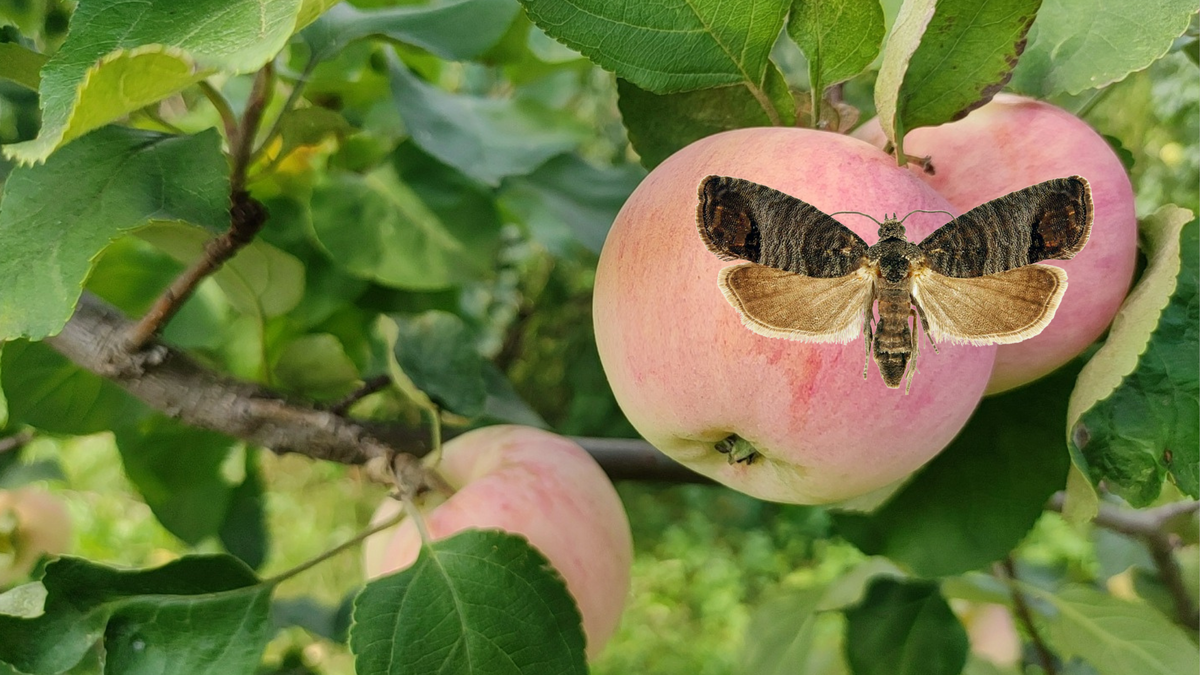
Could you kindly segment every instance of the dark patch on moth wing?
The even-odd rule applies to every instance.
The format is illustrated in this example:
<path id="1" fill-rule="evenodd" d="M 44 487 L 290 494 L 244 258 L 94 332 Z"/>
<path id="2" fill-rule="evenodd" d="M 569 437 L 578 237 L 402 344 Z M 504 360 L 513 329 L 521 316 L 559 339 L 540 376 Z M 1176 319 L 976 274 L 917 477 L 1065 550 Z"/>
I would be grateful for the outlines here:
<path id="1" fill-rule="evenodd" d="M 754 182 L 730 177 L 710 176 L 701 181 L 698 192 L 697 225 L 699 234 L 709 250 L 724 260 L 740 259 L 805 276 L 824 278 L 845 276 L 864 264 L 867 247 L 862 239 L 828 215 L 802 200 Z"/>
<path id="2" fill-rule="evenodd" d="M 1045 260 L 1071 258 L 1083 248 L 1089 238 L 1093 215 L 1093 207 L 1090 188 L 1086 180 L 1078 176 L 1047 181 L 1003 196 L 976 207 L 937 230 L 919 244 L 932 270 L 946 276 L 965 278 L 997 273 Z"/>
<path id="3" fill-rule="evenodd" d="M 698 198 L 697 225 L 702 238 L 709 250 L 724 260 L 744 259 L 757 262 L 761 255 L 761 236 L 759 228 L 753 217 L 753 210 L 750 201 L 754 196 L 747 191 L 739 189 L 721 177 L 709 176 L 700 183 Z"/>

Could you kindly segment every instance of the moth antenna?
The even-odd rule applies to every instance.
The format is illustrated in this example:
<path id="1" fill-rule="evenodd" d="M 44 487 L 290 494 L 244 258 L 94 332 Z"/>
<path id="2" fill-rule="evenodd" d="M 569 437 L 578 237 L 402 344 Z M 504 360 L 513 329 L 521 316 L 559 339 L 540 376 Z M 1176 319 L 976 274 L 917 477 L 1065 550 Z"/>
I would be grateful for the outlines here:
<path id="1" fill-rule="evenodd" d="M 898 222 L 901 224 L 910 216 L 916 213 L 941 213 L 945 214 L 949 216 L 953 219 L 955 217 L 954 214 L 944 210 L 915 210 L 911 211 L 902 219 Z"/>
<path id="2" fill-rule="evenodd" d="M 871 216 L 865 213 L 854 211 L 841 211 L 828 214 L 827 215 L 833 216 L 843 214 L 854 214 L 866 217 L 873 221 L 878 225 L 883 226 L 880 222 Z"/>

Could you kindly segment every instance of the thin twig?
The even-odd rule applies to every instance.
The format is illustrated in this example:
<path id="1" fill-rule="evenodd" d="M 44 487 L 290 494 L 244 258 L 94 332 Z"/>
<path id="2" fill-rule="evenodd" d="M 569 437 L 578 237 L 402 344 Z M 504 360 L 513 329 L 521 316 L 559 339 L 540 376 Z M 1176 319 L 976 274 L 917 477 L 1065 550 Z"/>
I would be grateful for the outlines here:
<path id="1" fill-rule="evenodd" d="M 224 99 L 212 86 L 202 82 L 201 87 L 221 113 L 231 145 L 230 198 L 230 227 L 226 233 L 206 243 L 202 257 L 177 277 L 156 300 L 144 316 L 131 328 L 126 337 L 125 348 L 131 352 L 136 352 L 144 348 L 177 313 L 202 281 L 217 270 L 243 247 L 252 241 L 267 220 L 267 210 L 245 191 L 246 173 L 252 146 L 264 108 L 269 100 L 273 82 L 272 67 L 269 63 L 257 73 L 240 126 L 235 121 L 230 128 L 232 113 Z"/>
<path id="2" fill-rule="evenodd" d="M 238 125 L 237 120 L 227 100 L 216 88 L 206 81 L 201 81 L 198 85 L 201 91 L 214 107 L 221 118 L 227 140 L 232 145 L 238 133 Z"/>
<path id="3" fill-rule="evenodd" d="M 293 109 L 299 100 L 313 71 L 318 64 L 318 60 L 310 58 L 299 77 L 294 84 L 289 95 L 272 124 L 263 136 L 261 142 L 251 155 L 250 161 L 251 165 L 258 160 L 266 151 L 277 136 L 281 133 L 283 121 L 287 113 Z"/>
<path id="4" fill-rule="evenodd" d="M 1141 540 L 1147 546 L 1161 580 L 1172 597 L 1177 622 L 1195 632 L 1200 631 L 1200 611 L 1193 602 L 1183 580 L 1181 568 L 1174 554 L 1175 545 L 1167 528 L 1176 519 L 1200 510 L 1200 501 L 1179 501 L 1148 509 L 1138 510 L 1121 508 L 1101 501 L 1097 515 L 1093 521 L 1097 526 Z M 1060 492 L 1053 495 L 1048 505 L 1049 510 L 1061 512 L 1065 501 L 1065 494 Z"/>
<path id="5" fill-rule="evenodd" d="M 24 430 L 17 433 L 0 439 L 0 454 L 2 454 L 19 449 L 31 441 L 34 435 L 31 430 Z"/>
<path id="6" fill-rule="evenodd" d="M 1158 535 L 1145 537 L 1144 540 L 1161 580 L 1171 594 L 1177 622 L 1195 632 L 1200 631 L 1200 613 L 1193 603 L 1184 583 L 1182 572 L 1174 553 L 1174 547 L 1168 535 L 1160 532 Z"/>
<path id="7" fill-rule="evenodd" d="M 1115 87 L 1111 85 L 1101 89 L 1086 101 L 1074 115 L 1080 118 L 1085 119 L 1104 98 L 1106 98 Z"/>
<path id="8" fill-rule="evenodd" d="M 273 66 L 269 61 L 257 74 L 243 114 L 242 122 L 238 130 L 236 140 L 231 140 L 231 194 L 235 195 L 240 192 L 244 191 L 246 175 L 262 115 L 270 98 L 274 84 Z"/>
<path id="9" fill-rule="evenodd" d="M 1003 560 L 998 566 L 998 575 L 1004 577 L 1012 595 L 1014 610 L 1018 619 L 1025 629 L 1034 647 L 1046 675 L 1057 675 L 1058 671 L 1055 658 L 1042 639 L 1035 625 L 1031 611 L 1025 599 L 1018 586 L 1014 558 L 1010 555 Z"/>
<path id="10" fill-rule="evenodd" d="M 329 406 L 328 410 L 335 414 L 344 416 L 354 404 L 374 393 L 381 391 L 391 385 L 391 377 L 385 374 L 368 379 L 358 388 L 339 401 Z"/>
<path id="11" fill-rule="evenodd" d="M 244 192 L 234 195 L 234 202 L 230 209 L 231 215 L 230 229 L 222 235 L 207 242 L 202 255 L 192 266 L 181 273 L 157 299 L 141 319 L 131 326 L 125 341 L 125 348 L 131 352 L 137 352 L 147 345 L 182 307 L 201 282 L 218 269 L 243 247 L 250 242 L 266 222 L 267 214 L 265 207 Z"/>

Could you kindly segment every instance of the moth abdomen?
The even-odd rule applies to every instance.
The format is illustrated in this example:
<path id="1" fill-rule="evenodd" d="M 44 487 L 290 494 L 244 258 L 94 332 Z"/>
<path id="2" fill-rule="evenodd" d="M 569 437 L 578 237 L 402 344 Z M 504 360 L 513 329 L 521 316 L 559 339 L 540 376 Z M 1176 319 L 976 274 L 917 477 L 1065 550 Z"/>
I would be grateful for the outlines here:
<path id="1" fill-rule="evenodd" d="M 878 322 L 875 328 L 872 352 L 886 386 L 897 389 L 909 365 L 913 341 L 909 324 L 911 297 L 907 289 L 901 286 L 879 288 L 878 295 Z"/>

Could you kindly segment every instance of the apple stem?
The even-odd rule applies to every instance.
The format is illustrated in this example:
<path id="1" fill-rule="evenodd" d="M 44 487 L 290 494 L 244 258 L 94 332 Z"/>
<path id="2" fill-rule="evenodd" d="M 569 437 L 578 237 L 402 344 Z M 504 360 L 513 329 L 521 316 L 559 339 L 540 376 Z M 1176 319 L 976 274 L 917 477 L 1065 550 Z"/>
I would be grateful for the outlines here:
<path id="1" fill-rule="evenodd" d="M 430 418 L 431 454 L 433 467 L 440 464 L 442 456 L 442 434 L 440 412 L 440 408 L 435 404 L 429 410 Z"/>
<path id="2" fill-rule="evenodd" d="M 387 519 L 360 532 L 350 539 L 337 546 L 318 555 L 313 558 L 279 574 L 262 581 L 264 585 L 276 585 L 313 567 L 360 543 L 368 537 L 376 533 L 392 527 L 398 524 L 406 517 L 407 513 L 401 512 L 392 517 Z M 424 533 L 424 525 L 418 520 L 418 525 Z"/>
<path id="3" fill-rule="evenodd" d="M 431 538 L 426 525 L 423 515 L 411 497 L 407 494 L 400 497 L 404 507 L 404 512 L 412 519 L 418 531 L 423 546 L 427 546 L 431 544 Z"/>

